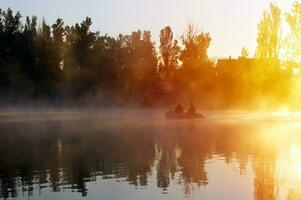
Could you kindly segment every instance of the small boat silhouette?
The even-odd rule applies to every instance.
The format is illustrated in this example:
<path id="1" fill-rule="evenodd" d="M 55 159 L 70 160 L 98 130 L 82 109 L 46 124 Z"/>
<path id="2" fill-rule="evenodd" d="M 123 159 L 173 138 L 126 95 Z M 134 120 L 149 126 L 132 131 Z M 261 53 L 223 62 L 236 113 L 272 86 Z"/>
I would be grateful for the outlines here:
<path id="1" fill-rule="evenodd" d="M 189 113 L 176 113 L 173 111 L 169 111 L 167 112 L 166 113 L 166 117 L 169 119 L 204 119 L 205 117 L 200 113 L 191 114 Z"/>

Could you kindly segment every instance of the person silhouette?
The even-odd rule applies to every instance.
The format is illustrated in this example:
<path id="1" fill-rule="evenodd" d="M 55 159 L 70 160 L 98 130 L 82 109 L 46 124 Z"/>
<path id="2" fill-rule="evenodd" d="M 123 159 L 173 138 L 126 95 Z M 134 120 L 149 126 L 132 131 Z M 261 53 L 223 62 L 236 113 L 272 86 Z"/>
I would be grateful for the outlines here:
<path id="1" fill-rule="evenodd" d="M 193 103 L 191 102 L 189 105 L 189 107 L 186 113 L 189 114 L 195 115 L 194 114 L 196 113 L 196 109 Z"/>
<path id="2" fill-rule="evenodd" d="M 174 112 L 178 114 L 182 114 L 184 111 L 184 109 L 182 105 L 181 104 L 177 104 L 177 105 L 174 110 Z"/>

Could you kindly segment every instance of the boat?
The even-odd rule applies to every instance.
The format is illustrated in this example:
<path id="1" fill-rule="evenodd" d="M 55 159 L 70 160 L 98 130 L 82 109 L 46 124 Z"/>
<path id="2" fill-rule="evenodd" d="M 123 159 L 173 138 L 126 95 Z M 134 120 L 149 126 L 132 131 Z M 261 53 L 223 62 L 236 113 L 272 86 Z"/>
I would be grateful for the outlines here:
<path id="1" fill-rule="evenodd" d="M 204 119 L 205 117 L 200 113 L 191 114 L 187 113 L 176 113 L 173 111 L 169 111 L 167 112 L 166 113 L 166 117 L 169 119 Z"/>

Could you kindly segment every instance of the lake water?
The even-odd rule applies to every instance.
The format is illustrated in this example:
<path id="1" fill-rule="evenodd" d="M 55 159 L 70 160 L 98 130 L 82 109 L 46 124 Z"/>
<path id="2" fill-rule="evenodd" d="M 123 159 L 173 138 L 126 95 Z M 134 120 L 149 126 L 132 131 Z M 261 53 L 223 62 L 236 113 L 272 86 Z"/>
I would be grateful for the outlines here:
<path id="1" fill-rule="evenodd" d="M 4 113 L 0 114 L 0 199 L 28 199 L 51 200 L 55 199 L 66 200 L 86 199 L 127 200 L 152 200 L 156 199 L 169 200 L 191 199 L 222 200 L 268 200 L 301 199 L 301 115 L 297 113 L 254 113 L 232 112 L 206 112 L 207 120 L 167 120 L 160 111 L 116 111 L 112 112 L 104 111 L 102 112 L 60 112 Z"/>

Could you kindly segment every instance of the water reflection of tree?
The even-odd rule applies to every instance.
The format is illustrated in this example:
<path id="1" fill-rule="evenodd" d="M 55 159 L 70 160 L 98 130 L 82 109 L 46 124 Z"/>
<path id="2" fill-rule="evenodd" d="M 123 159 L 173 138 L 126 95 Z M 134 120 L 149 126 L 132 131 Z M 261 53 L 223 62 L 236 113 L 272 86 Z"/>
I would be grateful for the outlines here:
<path id="1" fill-rule="evenodd" d="M 254 159 L 253 168 L 255 177 L 254 178 L 254 199 L 257 200 L 273 200 L 278 199 L 278 197 L 276 185 L 276 177 L 275 164 L 275 160 L 272 158 L 268 158 L 265 156 L 261 156 L 261 157 L 255 160 Z"/>
<path id="2" fill-rule="evenodd" d="M 137 185 L 146 185 L 148 176 L 155 156 L 154 143 L 152 139 L 152 135 L 147 135 L 136 130 L 131 129 L 132 133 L 122 132 L 112 132 L 86 131 L 82 128 L 77 130 L 73 129 L 66 129 L 62 130 L 59 123 L 33 124 L 32 125 L 24 124 L 21 129 L 10 125 L 1 127 L 0 140 L 0 172 L 1 190 L 0 197 L 14 197 L 18 196 L 18 185 L 21 185 L 21 191 L 28 191 L 28 196 L 32 195 L 33 185 L 38 184 L 42 190 L 49 183 L 53 191 L 57 192 L 63 189 L 71 189 L 75 191 L 81 192 L 83 196 L 87 195 L 86 181 L 96 181 L 96 176 L 100 175 L 104 178 L 125 178 L 132 184 Z"/>
<path id="3" fill-rule="evenodd" d="M 209 138 L 207 134 L 202 132 L 192 124 L 175 124 L 175 126 L 163 131 L 158 137 L 156 141 L 159 151 L 160 158 L 157 167 L 157 186 L 165 189 L 169 186 L 170 180 L 176 178 L 178 183 L 184 185 L 184 192 L 186 196 L 190 196 L 191 191 L 194 189 L 194 186 L 200 187 L 208 184 L 207 174 L 205 170 L 205 163 L 208 158 L 210 158 L 213 143 L 208 141 Z"/>
<path id="4" fill-rule="evenodd" d="M 231 125 L 217 125 L 213 127 L 202 125 L 196 125 L 184 123 L 171 124 L 171 126 L 154 128 L 134 126 L 125 129 L 115 128 L 105 129 L 91 123 L 91 129 L 85 129 L 85 122 L 76 124 L 65 122 L 49 122 L 47 123 L 23 124 L 18 126 L 2 125 L 0 135 L 0 198 L 13 197 L 18 197 L 20 192 L 26 195 L 32 195 L 37 185 L 40 191 L 45 187 L 51 187 L 52 191 L 57 192 L 68 189 L 79 192 L 85 197 L 88 193 L 87 182 L 113 178 L 125 180 L 136 187 L 148 185 L 149 175 L 156 176 L 158 187 L 168 192 L 168 188 L 174 181 L 184 186 L 184 193 L 188 196 L 197 188 L 207 185 L 209 182 L 206 170 L 206 162 L 214 155 L 224 159 L 226 163 L 236 163 L 241 174 L 249 170 L 249 161 L 252 161 L 252 169 L 254 173 L 254 200 L 278 199 L 276 164 L 279 146 L 273 144 L 270 139 L 263 140 L 255 127 L 241 125 L 237 130 Z M 292 189 L 287 197 L 292 199 L 298 194 Z M 156 174 L 151 174 L 154 168 Z"/>
<path id="5" fill-rule="evenodd" d="M 194 133 L 187 133 L 189 134 L 184 134 L 180 136 L 179 143 L 179 147 L 181 150 L 181 154 L 178 159 L 179 165 L 181 169 L 181 175 L 183 179 L 184 184 L 196 183 L 198 186 L 202 186 L 208 184 L 207 174 L 205 170 L 205 162 L 208 158 L 210 154 L 211 150 L 211 145 L 206 139 L 206 134 Z"/>
<path id="6" fill-rule="evenodd" d="M 254 157 L 252 162 L 253 166 L 254 176 L 254 200 L 264 200 L 268 199 L 270 200 L 274 200 L 278 199 L 277 182 L 276 164 L 277 156 L 277 152 L 279 148 L 273 139 L 274 138 L 267 139 L 257 136 L 256 138 L 258 142 L 254 147 L 252 152 L 253 152 Z"/>
<path id="7" fill-rule="evenodd" d="M 157 141 L 156 141 L 159 159 L 157 167 L 157 186 L 160 188 L 166 189 L 170 184 L 170 179 L 175 179 L 175 175 L 178 167 L 177 166 L 177 157 L 176 153 L 175 144 L 176 141 L 172 134 L 166 133 L 164 135 L 159 137 Z"/>
<path id="8" fill-rule="evenodd" d="M 241 125 L 238 130 L 232 129 L 230 125 L 229 127 L 226 126 L 222 128 L 223 132 L 217 136 L 216 152 L 221 155 L 222 155 L 227 163 L 232 162 L 236 162 L 239 166 L 240 173 L 245 173 L 248 164 L 248 160 L 252 159 L 252 166 L 254 174 L 254 200 L 272 200 L 278 198 L 276 180 L 276 152 L 277 148 L 273 144 L 270 138 L 261 136 L 267 134 L 264 132 L 260 132 L 256 126 L 248 125 Z"/>

